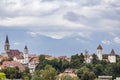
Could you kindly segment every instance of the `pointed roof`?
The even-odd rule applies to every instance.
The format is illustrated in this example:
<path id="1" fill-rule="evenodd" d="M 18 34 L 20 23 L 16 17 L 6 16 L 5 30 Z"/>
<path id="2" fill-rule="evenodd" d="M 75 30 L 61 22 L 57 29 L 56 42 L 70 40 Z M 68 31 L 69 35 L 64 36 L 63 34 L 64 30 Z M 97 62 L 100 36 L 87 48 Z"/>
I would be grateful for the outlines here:
<path id="1" fill-rule="evenodd" d="M 9 43 L 8 36 L 9 35 L 6 35 L 6 39 L 5 43 Z"/>
<path id="2" fill-rule="evenodd" d="M 103 49 L 101 45 L 100 44 L 97 48 L 97 49 L 101 49 L 102 50 Z"/>
<path id="3" fill-rule="evenodd" d="M 26 44 L 24 49 L 28 49 Z"/>
<path id="4" fill-rule="evenodd" d="M 112 49 L 110 55 L 111 56 L 115 56 L 115 52 L 114 49 Z"/>

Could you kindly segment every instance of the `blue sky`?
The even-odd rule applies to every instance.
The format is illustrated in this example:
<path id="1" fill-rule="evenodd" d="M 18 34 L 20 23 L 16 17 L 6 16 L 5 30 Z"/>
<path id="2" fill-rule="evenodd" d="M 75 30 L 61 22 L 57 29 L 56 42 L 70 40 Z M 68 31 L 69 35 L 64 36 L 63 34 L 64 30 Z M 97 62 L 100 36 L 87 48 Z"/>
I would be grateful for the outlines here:
<path id="1" fill-rule="evenodd" d="M 87 49 L 88 50 L 90 54 L 95 53 L 96 53 L 96 48 L 100 43 L 103 47 L 103 53 L 105 53 L 109 54 L 112 48 L 115 49 L 116 54 L 120 54 L 120 0 L 0 0 L 0 52 L 4 52 L 4 46 L 5 38 L 6 34 L 8 34 L 10 42 L 11 48 L 14 49 L 18 49 L 23 52 L 24 46 L 26 44 L 27 44 L 29 49 L 29 52 L 35 54 L 48 54 L 53 56 L 57 56 L 62 55 L 70 56 L 74 54 L 83 52 Z"/>

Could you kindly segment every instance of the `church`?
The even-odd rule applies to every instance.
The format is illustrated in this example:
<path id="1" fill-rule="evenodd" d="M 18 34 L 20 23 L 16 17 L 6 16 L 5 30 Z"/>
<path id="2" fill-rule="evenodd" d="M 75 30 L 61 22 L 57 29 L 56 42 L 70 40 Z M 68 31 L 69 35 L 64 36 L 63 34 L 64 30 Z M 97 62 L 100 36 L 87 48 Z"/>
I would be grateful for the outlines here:
<path id="1" fill-rule="evenodd" d="M 16 61 L 20 63 L 25 65 L 29 63 L 28 54 L 28 49 L 26 44 L 23 52 L 22 52 L 17 49 L 10 49 L 9 38 L 8 40 L 8 35 L 6 35 L 6 38 L 4 47 L 4 51 L 1 55 L 1 57 L 8 58 L 12 58 L 14 62 L 15 61 Z"/>

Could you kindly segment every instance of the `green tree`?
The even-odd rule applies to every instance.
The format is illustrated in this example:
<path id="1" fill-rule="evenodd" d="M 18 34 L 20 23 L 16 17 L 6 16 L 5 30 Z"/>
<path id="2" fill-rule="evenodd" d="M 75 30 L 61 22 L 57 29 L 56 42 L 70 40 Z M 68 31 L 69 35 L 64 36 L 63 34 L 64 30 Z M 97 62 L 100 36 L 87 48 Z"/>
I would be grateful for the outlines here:
<path id="1" fill-rule="evenodd" d="M 69 75 L 66 75 L 62 76 L 61 80 L 73 80 L 73 78 Z"/>
<path id="2" fill-rule="evenodd" d="M 39 71 L 36 71 L 34 75 L 32 76 L 32 80 L 55 80 L 57 73 L 55 69 L 50 65 L 46 65 L 45 68 Z"/>
<path id="3" fill-rule="evenodd" d="M 96 54 L 93 54 L 92 57 L 93 57 L 92 62 L 93 65 L 98 64 L 96 63 L 100 63 L 99 62 L 98 58 Z"/>
<path id="4" fill-rule="evenodd" d="M 96 76 L 94 72 L 89 72 L 89 80 L 93 80 L 97 77 Z"/>
<path id="5" fill-rule="evenodd" d="M 73 77 L 73 80 L 79 80 L 79 78 L 77 77 Z"/>
<path id="6" fill-rule="evenodd" d="M 96 64 L 94 68 L 94 71 L 97 76 L 104 75 L 104 70 L 105 66 L 104 68 L 102 64 Z"/>
<path id="7" fill-rule="evenodd" d="M 84 61 L 84 56 L 82 52 L 79 57 L 81 65 Z"/>
<path id="8" fill-rule="evenodd" d="M 5 73 L 7 78 L 10 79 L 18 79 L 22 77 L 21 73 L 17 67 L 9 67 L 7 68 L 2 70 L 2 72 L 4 72 Z"/>
<path id="9" fill-rule="evenodd" d="M 84 61 L 84 56 L 82 52 L 80 55 L 76 54 L 77 55 L 72 55 L 71 57 L 71 61 L 70 66 L 73 68 L 78 68 L 82 66 Z"/>
<path id="10" fill-rule="evenodd" d="M 77 75 L 78 76 L 80 80 L 94 80 L 96 77 L 93 71 L 92 71 L 88 68 L 85 66 L 81 67 L 79 70 L 78 68 Z"/>
<path id="11" fill-rule="evenodd" d="M 5 73 L 0 72 L 0 80 L 5 80 L 6 78 L 6 77 Z"/>
<path id="12" fill-rule="evenodd" d="M 25 80 L 30 80 L 31 79 L 31 75 L 29 71 L 29 68 L 27 67 L 25 67 L 25 71 L 24 71 L 20 74 L 22 74 L 22 79 Z"/>

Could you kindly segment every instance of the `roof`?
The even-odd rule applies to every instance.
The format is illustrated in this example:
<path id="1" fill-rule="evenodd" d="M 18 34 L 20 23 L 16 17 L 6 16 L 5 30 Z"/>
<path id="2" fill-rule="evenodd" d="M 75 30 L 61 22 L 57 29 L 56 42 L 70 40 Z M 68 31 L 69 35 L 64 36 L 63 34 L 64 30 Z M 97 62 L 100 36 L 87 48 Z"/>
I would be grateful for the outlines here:
<path id="1" fill-rule="evenodd" d="M 101 49 L 102 50 L 103 49 L 101 45 L 100 44 L 97 48 L 97 49 Z"/>
<path id="2" fill-rule="evenodd" d="M 72 77 L 72 78 L 78 76 L 76 74 L 72 73 L 61 73 L 58 75 L 61 79 L 62 76 L 64 76 L 68 75 Z"/>
<path id="3" fill-rule="evenodd" d="M 20 71 L 24 71 L 25 69 L 25 68 L 21 63 L 14 61 L 4 61 L 2 65 L 1 65 L 3 69 L 7 67 L 18 67 Z"/>
<path id="4" fill-rule="evenodd" d="M 76 69 L 69 68 L 65 69 L 64 73 L 76 73 L 77 71 L 77 69 Z"/>
<path id="5" fill-rule="evenodd" d="M 24 49 L 28 49 L 26 44 Z"/>
<path id="6" fill-rule="evenodd" d="M 5 43 L 9 43 L 8 36 L 9 35 L 6 35 L 6 39 Z"/>
<path id="7" fill-rule="evenodd" d="M 110 55 L 111 56 L 115 56 L 115 52 L 114 49 L 112 49 Z"/>
<path id="8" fill-rule="evenodd" d="M 23 59 L 25 58 L 21 55 L 16 55 L 15 57 L 18 59 Z"/>
<path id="9" fill-rule="evenodd" d="M 39 61 L 39 57 L 34 57 L 30 59 L 29 62 L 34 62 L 32 61 L 37 62 Z"/>
<path id="10" fill-rule="evenodd" d="M 9 51 L 8 56 L 12 58 L 16 56 L 19 56 L 23 53 L 16 49 L 14 50 L 10 50 L 10 53 Z"/>

